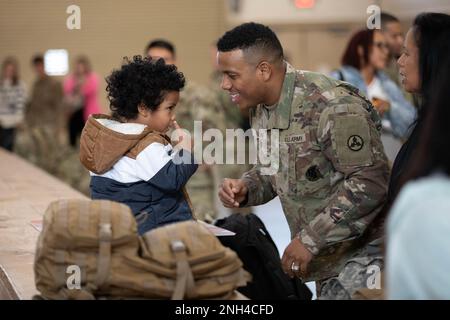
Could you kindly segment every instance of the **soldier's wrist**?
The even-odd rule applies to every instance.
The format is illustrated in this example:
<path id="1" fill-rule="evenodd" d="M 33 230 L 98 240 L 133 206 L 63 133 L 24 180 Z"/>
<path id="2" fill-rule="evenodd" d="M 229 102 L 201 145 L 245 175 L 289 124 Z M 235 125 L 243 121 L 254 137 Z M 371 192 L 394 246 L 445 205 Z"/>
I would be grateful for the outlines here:
<path id="1" fill-rule="evenodd" d="M 296 238 L 301 242 L 303 246 L 315 256 L 319 253 L 320 249 L 321 249 L 315 241 L 313 241 L 311 236 L 310 235 L 306 233 L 305 229 L 304 229 L 297 233 Z"/>
<path id="2" fill-rule="evenodd" d="M 248 206 L 248 203 L 250 199 L 251 186 L 245 178 L 241 178 L 240 180 L 242 181 L 247 191 L 245 195 L 245 199 L 244 200 L 240 202 L 239 207 L 244 207 Z"/>
<path id="3" fill-rule="evenodd" d="M 248 202 L 248 191 L 245 196 L 244 200 L 239 203 L 239 207 L 246 207 L 246 206 Z"/>

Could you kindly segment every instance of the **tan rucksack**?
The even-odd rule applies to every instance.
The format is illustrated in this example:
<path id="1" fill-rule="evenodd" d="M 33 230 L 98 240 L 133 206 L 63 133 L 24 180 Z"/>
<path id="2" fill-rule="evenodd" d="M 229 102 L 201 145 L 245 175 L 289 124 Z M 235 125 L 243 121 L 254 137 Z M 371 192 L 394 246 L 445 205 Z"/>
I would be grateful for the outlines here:
<path id="1" fill-rule="evenodd" d="M 34 268 L 36 286 L 44 299 L 93 299 L 101 297 L 112 298 L 191 299 L 228 299 L 237 287 L 245 285 L 250 279 L 250 275 L 242 269 L 242 263 L 235 252 L 223 246 L 215 236 L 201 224 L 195 221 L 189 221 L 172 224 L 152 230 L 141 237 L 137 234 L 136 222 L 130 210 L 126 205 L 106 200 L 59 200 L 50 204 L 44 216 L 43 229 L 39 237 L 36 251 Z"/>

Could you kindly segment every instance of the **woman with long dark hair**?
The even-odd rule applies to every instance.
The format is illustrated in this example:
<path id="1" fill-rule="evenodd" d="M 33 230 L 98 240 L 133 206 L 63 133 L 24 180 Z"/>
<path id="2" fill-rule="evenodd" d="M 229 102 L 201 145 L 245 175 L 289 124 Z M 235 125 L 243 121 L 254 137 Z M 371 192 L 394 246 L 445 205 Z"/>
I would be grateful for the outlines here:
<path id="1" fill-rule="evenodd" d="M 404 51 L 398 61 L 400 73 L 405 90 L 418 96 L 420 101 L 418 116 L 413 130 L 409 138 L 402 147 L 393 165 L 388 193 L 388 199 L 390 203 L 393 201 L 401 186 L 405 181 L 405 171 L 408 166 L 410 161 L 416 159 L 419 155 L 417 149 L 418 141 L 423 124 L 428 112 L 430 103 L 432 98 L 437 96 L 437 88 L 436 83 L 441 74 L 450 72 L 450 70 L 444 68 L 444 64 L 450 56 L 450 52 L 449 48 L 450 42 L 450 15 L 439 13 L 424 13 L 417 16 L 414 21 L 413 25 L 406 35 Z"/>
<path id="2" fill-rule="evenodd" d="M 402 168 L 392 180 L 390 185 L 395 187 L 393 194 L 402 188 L 390 212 L 387 231 L 387 249 L 386 264 L 388 299 L 450 299 L 450 215 L 450 105 L 450 16 L 443 14 L 424 14 L 417 17 L 405 41 L 405 52 L 399 60 L 400 71 L 405 89 L 412 92 L 420 92 L 422 102 L 417 125 L 409 142 L 396 163 L 396 168 Z"/>

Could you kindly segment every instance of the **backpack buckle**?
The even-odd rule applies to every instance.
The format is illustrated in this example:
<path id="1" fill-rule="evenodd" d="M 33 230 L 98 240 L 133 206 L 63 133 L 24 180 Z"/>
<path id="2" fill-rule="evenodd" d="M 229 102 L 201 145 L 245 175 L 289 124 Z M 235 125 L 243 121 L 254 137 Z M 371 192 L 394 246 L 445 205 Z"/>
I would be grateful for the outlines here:
<path id="1" fill-rule="evenodd" d="M 109 241 L 111 240 L 112 232 L 112 228 L 111 224 L 107 223 L 108 224 L 100 224 L 99 229 L 99 240 L 102 241 Z"/>
<path id="2" fill-rule="evenodd" d="M 171 242 L 171 247 L 173 252 L 178 252 L 187 250 L 184 244 L 181 240 L 175 240 Z"/>

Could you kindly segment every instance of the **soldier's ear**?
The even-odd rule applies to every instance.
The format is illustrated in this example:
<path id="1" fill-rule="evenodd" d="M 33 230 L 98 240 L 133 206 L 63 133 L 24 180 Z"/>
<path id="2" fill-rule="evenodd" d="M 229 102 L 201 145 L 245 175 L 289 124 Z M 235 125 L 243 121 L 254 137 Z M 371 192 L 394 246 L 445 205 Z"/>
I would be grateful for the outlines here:
<path id="1" fill-rule="evenodd" d="M 272 73 L 272 65 L 266 61 L 263 61 L 258 64 L 257 69 L 258 74 L 260 75 L 264 82 L 270 80 Z"/>

